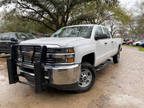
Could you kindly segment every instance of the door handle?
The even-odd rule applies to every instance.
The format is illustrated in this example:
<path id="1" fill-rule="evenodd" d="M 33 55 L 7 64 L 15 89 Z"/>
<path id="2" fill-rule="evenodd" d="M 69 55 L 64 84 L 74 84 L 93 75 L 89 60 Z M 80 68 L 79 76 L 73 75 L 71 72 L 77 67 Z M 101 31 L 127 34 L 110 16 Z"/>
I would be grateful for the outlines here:
<path id="1" fill-rule="evenodd" d="M 104 44 L 107 45 L 109 43 L 105 42 Z"/>

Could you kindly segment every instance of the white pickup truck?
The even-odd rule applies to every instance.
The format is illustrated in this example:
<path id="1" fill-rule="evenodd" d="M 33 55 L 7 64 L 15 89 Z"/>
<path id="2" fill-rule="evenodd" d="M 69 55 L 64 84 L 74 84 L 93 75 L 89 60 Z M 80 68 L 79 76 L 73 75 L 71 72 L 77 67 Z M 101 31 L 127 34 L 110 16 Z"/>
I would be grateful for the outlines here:
<path id="1" fill-rule="evenodd" d="M 9 81 L 10 85 L 18 82 L 31 85 L 35 87 L 36 92 L 40 92 L 47 86 L 56 87 L 54 88 L 65 90 L 72 90 L 78 92 L 84 92 L 90 89 L 94 84 L 96 76 L 95 72 L 95 68 L 102 64 L 109 59 L 112 58 L 114 63 L 118 63 L 119 62 L 121 47 L 122 43 L 120 38 L 112 38 L 107 28 L 103 26 L 97 25 L 76 25 L 72 26 L 65 27 L 59 30 L 55 33 L 49 38 L 35 39 L 21 42 L 19 45 L 12 46 L 11 51 L 11 57 L 7 63 L 8 67 Z M 27 82 L 22 82 L 19 77 L 23 77 L 27 79 Z"/>

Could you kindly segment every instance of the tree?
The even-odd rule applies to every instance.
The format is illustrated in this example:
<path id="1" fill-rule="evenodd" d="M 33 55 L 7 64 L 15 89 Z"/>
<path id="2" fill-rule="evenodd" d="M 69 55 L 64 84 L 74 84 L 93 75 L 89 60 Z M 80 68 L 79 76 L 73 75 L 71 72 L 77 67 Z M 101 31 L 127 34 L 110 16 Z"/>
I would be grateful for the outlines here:
<path id="1" fill-rule="evenodd" d="M 137 8 L 138 12 L 137 15 L 133 17 L 132 21 L 129 25 L 131 35 L 132 34 L 134 34 L 138 36 L 136 37 L 143 38 L 144 32 L 144 2 L 142 3 L 141 4 L 138 8 L 138 10 Z"/>
<path id="2" fill-rule="evenodd" d="M 111 11 L 119 5 L 119 2 L 115 1 L 115 3 L 113 0 L 113 3 L 109 3 L 104 1 L 100 1 L 102 2 L 98 4 L 95 2 L 91 2 L 87 4 L 85 2 L 83 5 L 79 6 L 79 5 L 77 6 L 79 10 L 77 12 L 77 7 L 75 10 L 72 14 L 72 18 L 70 19 L 73 19 L 71 23 L 70 21 L 70 24 L 87 23 L 98 24 L 102 24 L 106 21 L 111 19 L 111 17 L 115 14 Z M 75 17 L 76 16 L 78 17 Z"/>
<path id="3" fill-rule="evenodd" d="M 19 19 L 20 18 L 16 16 L 19 16 L 18 13 L 17 14 L 14 10 L 12 11 L 11 11 L 7 13 L 5 11 L 5 13 L 2 19 L 2 24 L 0 25 L 2 25 L 0 29 L 0 32 L 18 32 L 33 33 L 38 33 L 36 32 L 44 33 L 48 33 L 46 32 L 50 33 L 49 29 L 47 29 L 44 25 L 38 24 L 40 23 L 25 20 L 21 21 L 23 20 Z"/>
<path id="4" fill-rule="evenodd" d="M 131 19 L 131 14 L 129 14 L 125 11 L 127 10 L 124 10 L 124 9 L 120 7 L 117 7 L 115 8 L 111 11 L 115 11 L 113 13 L 115 14 L 110 18 L 112 19 L 108 21 L 108 23 L 110 26 L 110 32 L 113 38 L 116 34 L 121 34 L 122 36 L 121 32 L 121 28 L 128 25 L 132 20 Z"/>
<path id="5" fill-rule="evenodd" d="M 100 15 L 99 19 L 104 19 L 103 14 L 104 13 L 102 5 L 103 3 L 103 6 L 107 6 L 111 7 L 114 5 L 118 4 L 118 1 L 116 0 L 17 0 L 17 2 L 15 2 L 15 0 L 3 0 L 0 2 L 1 6 L 6 5 L 11 3 L 15 3 L 16 5 L 15 10 L 19 13 L 21 17 L 19 18 L 25 19 L 39 23 L 43 25 L 47 28 L 52 31 L 55 31 L 60 28 L 64 26 L 76 23 L 86 22 L 87 20 L 92 22 L 96 17 L 94 16 L 92 15 L 92 11 L 86 12 L 87 11 L 83 10 L 84 13 L 81 14 L 79 10 L 84 9 L 86 9 L 85 6 L 89 6 L 90 3 L 90 6 L 93 2 L 94 3 L 96 7 L 95 9 L 95 13 L 98 12 L 99 12 L 99 15 L 98 15 L 97 18 L 97 20 Z M 78 13 L 76 16 L 75 13 Z M 103 22 L 103 20 L 100 21 Z M 98 11 L 100 10 L 100 12 Z"/>

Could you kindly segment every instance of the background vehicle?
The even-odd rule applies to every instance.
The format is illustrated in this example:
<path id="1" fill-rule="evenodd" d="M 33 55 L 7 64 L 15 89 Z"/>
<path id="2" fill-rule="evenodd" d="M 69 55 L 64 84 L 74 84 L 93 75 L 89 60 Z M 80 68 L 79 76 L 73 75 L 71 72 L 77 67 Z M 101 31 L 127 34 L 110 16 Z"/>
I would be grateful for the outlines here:
<path id="1" fill-rule="evenodd" d="M 52 34 L 47 34 L 37 33 L 34 35 L 38 38 L 50 37 Z"/>
<path id="2" fill-rule="evenodd" d="M 133 45 L 140 46 L 141 46 L 141 45 L 144 41 L 144 40 L 141 40 L 134 42 Z"/>
<path id="3" fill-rule="evenodd" d="M 16 44 L 22 41 L 31 39 L 35 39 L 36 37 L 28 35 L 29 34 L 19 33 L 11 32 L 9 33 L 4 33 L 0 34 L 0 53 L 10 53 L 10 47 L 12 44 Z"/>
<path id="4" fill-rule="evenodd" d="M 125 43 L 128 45 L 133 45 L 134 42 L 136 42 L 132 39 L 129 40 Z"/>
<path id="5" fill-rule="evenodd" d="M 127 44 L 127 42 L 131 39 L 126 38 L 128 39 L 124 39 L 123 42 L 123 44 Z"/>
<path id="6" fill-rule="evenodd" d="M 141 41 L 140 45 L 139 43 L 140 46 L 144 47 L 144 39 L 143 41 Z"/>
<path id="7" fill-rule="evenodd" d="M 138 46 L 141 44 L 141 41 L 137 41 L 133 43 L 133 45 Z"/>
<path id="8" fill-rule="evenodd" d="M 71 90 L 78 92 L 84 92 L 90 89 L 93 85 L 95 81 L 96 76 L 95 75 L 95 67 L 101 67 L 108 59 L 113 58 L 114 64 L 119 62 L 121 47 L 121 38 L 112 38 L 107 28 L 99 25 L 76 25 L 74 26 L 65 27 L 59 30 L 55 33 L 49 38 L 44 38 L 32 40 L 24 41 L 18 45 L 12 47 L 11 59 L 8 60 L 9 83 L 12 84 L 19 82 L 25 84 L 34 85 L 36 92 L 40 92 L 45 86 L 49 86 L 54 87 L 58 89 Z M 19 81 L 19 76 L 26 78 L 28 82 Z M 19 71 L 20 75 L 17 75 L 17 71 Z"/>

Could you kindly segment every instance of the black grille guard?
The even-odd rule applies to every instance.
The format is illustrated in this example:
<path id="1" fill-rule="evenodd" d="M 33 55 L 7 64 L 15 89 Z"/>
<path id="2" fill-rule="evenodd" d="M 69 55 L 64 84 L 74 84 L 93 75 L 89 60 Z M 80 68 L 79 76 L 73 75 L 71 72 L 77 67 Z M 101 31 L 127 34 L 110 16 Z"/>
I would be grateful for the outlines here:
<path id="1" fill-rule="evenodd" d="M 44 69 L 43 65 L 45 58 L 47 50 L 47 47 L 45 46 L 44 45 L 41 49 L 40 55 L 41 54 L 40 58 L 40 62 L 34 63 L 34 75 L 35 73 L 34 80 L 34 85 L 33 85 L 35 88 L 35 92 L 38 93 L 42 91 L 45 87 L 44 84 L 45 86 L 47 82 L 45 81 L 44 74 Z M 30 84 L 19 80 L 19 77 L 23 75 L 17 73 L 17 56 L 16 52 L 18 45 L 14 45 L 12 46 L 11 47 L 11 57 L 7 60 L 8 74 L 9 80 L 9 84 L 14 84 L 18 82 L 21 83 L 29 85 L 32 85 Z"/>

